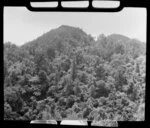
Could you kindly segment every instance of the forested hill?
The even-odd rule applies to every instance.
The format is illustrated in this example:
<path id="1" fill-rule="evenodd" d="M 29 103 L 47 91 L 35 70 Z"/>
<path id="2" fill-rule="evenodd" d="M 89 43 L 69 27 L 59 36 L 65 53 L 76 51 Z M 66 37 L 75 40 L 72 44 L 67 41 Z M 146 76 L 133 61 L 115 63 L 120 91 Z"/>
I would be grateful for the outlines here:
<path id="1" fill-rule="evenodd" d="M 125 36 L 117 34 L 107 36 L 100 34 L 96 41 L 92 36 L 87 34 L 80 28 L 63 25 L 42 35 L 36 39 L 25 44 L 19 47 L 9 42 L 4 44 L 4 120 L 22 120 L 45 119 L 50 119 L 54 118 L 60 121 L 62 118 L 73 119 L 104 120 L 120 120 L 131 121 L 144 120 L 145 90 L 146 44 L 135 39 L 131 39 Z"/>
<path id="2" fill-rule="evenodd" d="M 69 45 L 69 46 L 73 47 L 82 46 L 86 45 L 92 41 L 93 41 L 93 38 L 89 35 L 86 34 L 82 29 L 69 26 L 63 25 L 46 33 L 34 40 L 30 42 L 29 42 L 22 46 L 22 47 L 27 48 L 32 48 L 36 49 L 43 48 L 46 50 L 49 47 L 62 51 L 66 49 L 64 48 Z"/>
<path id="3" fill-rule="evenodd" d="M 69 49 L 80 47 L 84 47 L 90 45 L 95 45 L 99 42 L 103 43 L 104 40 L 107 40 L 106 43 L 104 41 L 104 45 L 108 44 L 107 45 L 105 48 L 109 48 L 109 49 L 114 50 L 112 49 L 116 50 L 116 47 L 128 52 L 132 50 L 130 49 L 135 49 L 131 52 L 140 52 L 140 54 L 143 53 L 141 54 L 145 53 L 146 46 L 145 43 L 139 41 L 134 39 L 129 39 L 131 38 L 118 34 L 112 34 L 108 36 L 106 36 L 102 34 L 98 37 L 98 41 L 95 41 L 93 37 L 91 35 L 87 35 L 81 28 L 72 27 L 72 26 L 63 25 L 55 29 L 53 29 L 46 33 L 42 35 L 36 39 L 27 43 L 20 48 L 22 48 L 27 50 L 28 49 L 30 53 L 34 53 L 39 50 L 45 52 L 50 48 L 57 51 L 62 52 L 67 52 L 68 48 Z M 103 46 L 99 46 L 97 47 L 102 47 L 103 50 L 104 48 L 104 47 Z"/>

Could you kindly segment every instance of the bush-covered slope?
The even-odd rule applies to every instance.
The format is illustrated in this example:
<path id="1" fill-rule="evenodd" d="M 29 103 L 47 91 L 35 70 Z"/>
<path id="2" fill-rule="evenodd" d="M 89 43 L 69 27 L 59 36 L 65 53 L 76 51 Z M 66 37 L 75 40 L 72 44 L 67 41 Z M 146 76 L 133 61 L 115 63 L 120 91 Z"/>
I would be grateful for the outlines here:
<path id="1" fill-rule="evenodd" d="M 44 34 L 36 39 L 25 44 L 19 47 L 10 43 L 4 43 L 4 120 L 22 120 L 45 119 L 54 119 L 61 120 L 62 118 L 73 119 L 103 120 L 144 120 L 144 114 L 143 107 L 145 104 L 145 90 L 146 44 L 134 39 L 129 38 L 118 34 L 114 34 L 107 36 L 101 34 L 96 42 L 91 36 L 86 34 L 82 29 L 69 26 L 63 25 Z"/>

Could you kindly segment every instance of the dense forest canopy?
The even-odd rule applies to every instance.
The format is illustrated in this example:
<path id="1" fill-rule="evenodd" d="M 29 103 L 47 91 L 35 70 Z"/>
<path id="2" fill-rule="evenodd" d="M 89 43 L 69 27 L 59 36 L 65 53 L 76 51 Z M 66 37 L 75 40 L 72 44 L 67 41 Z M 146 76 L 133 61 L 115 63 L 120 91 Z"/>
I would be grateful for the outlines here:
<path id="1" fill-rule="evenodd" d="M 145 87 L 146 53 L 146 44 L 136 39 L 131 39 L 125 36 L 117 34 L 106 36 L 104 34 L 100 34 L 96 41 L 91 35 L 86 34 L 82 29 L 64 25 L 52 30 L 44 34 L 36 39 L 25 44 L 19 47 L 10 42 L 4 43 L 4 120 L 23 120 L 46 119 L 55 119 L 59 120 L 64 119 L 76 119 L 101 120 L 141 121 L 144 120 L 145 98 Z"/>

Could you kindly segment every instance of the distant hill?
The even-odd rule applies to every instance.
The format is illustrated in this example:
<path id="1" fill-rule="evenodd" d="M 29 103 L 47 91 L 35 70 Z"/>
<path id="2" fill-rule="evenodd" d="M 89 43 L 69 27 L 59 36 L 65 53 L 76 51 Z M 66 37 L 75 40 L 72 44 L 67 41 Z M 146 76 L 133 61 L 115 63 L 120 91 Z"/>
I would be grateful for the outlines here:
<path id="1" fill-rule="evenodd" d="M 119 43 L 120 44 L 125 45 L 123 46 L 127 49 L 125 50 L 129 50 L 129 49 L 133 52 L 137 52 L 137 51 L 141 54 L 145 54 L 146 50 L 146 44 L 145 43 L 140 41 L 136 39 L 132 39 L 126 36 L 125 36 L 118 34 L 112 34 L 108 36 L 107 39 L 112 41 L 115 42 Z"/>
<path id="2" fill-rule="evenodd" d="M 117 41 L 121 40 L 119 41 L 125 41 L 126 43 L 129 39 L 130 41 L 130 38 L 126 36 L 119 34 L 110 34 L 112 35 L 108 35 L 107 38 L 108 39 L 114 42 Z"/>
<path id="3" fill-rule="evenodd" d="M 55 49 L 59 49 L 59 47 L 65 48 L 69 43 L 69 46 L 75 47 L 85 45 L 89 43 L 89 42 L 94 40 L 91 36 L 87 35 L 82 29 L 65 25 L 63 25 L 55 29 L 53 29 L 46 33 L 42 35 L 36 39 L 27 43 L 22 46 L 22 48 L 30 49 L 32 48 L 37 49 L 41 48 L 39 49 L 48 49 L 46 48 L 51 47 Z"/>
<path id="4" fill-rule="evenodd" d="M 62 53 L 63 52 L 67 52 L 68 49 L 70 49 L 78 47 L 84 47 L 88 45 L 94 44 L 94 42 L 98 42 L 98 44 L 101 44 L 96 46 L 97 47 L 101 47 L 102 50 L 104 47 L 102 45 L 105 45 L 105 48 L 111 50 L 110 49 L 114 51 L 124 47 L 125 51 L 130 51 L 135 52 L 139 54 L 145 54 L 146 47 L 145 43 L 142 42 L 138 40 L 129 38 L 129 37 L 119 34 L 113 34 L 106 36 L 104 34 L 100 34 L 102 35 L 102 38 L 96 41 L 94 39 L 92 36 L 86 34 L 81 28 L 64 25 L 61 25 L 61 26 L 55 29 L 53 29 L 37 38 L 36 39 L 25 44 L 21 46 L 21 48 L 26 49 L 31 53 L 35 52 L 37 50 L 41 50 L 39 51 L 45 52 L 50 48 L 54 50 L 54 51 L 56 50 Z M 107 40 L 106 44 L 105 41 L 100 41 L 103 37 Z"/>

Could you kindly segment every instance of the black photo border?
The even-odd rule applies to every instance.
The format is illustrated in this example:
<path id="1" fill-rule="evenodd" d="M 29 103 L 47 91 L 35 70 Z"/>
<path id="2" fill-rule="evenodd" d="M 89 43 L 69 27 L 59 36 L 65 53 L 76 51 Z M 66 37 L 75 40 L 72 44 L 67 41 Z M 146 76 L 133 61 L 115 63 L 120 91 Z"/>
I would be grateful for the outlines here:
<path id="1" fill-rule="evenodd" d="M 148 24 L 149 22 L 148 18 L 150 7 L 148 6 L 149 0 L 116 0 L 118 1 L 122 2 L 121 3 L 119 7 L 115 9 L 96 9 L 91 6 L 92 2 L 92 0 L 1 0 L 0 3 L 0 9 L 1 17 L 2 19 L 0 20 L 1 30 L 2 34 L 0 40 L 1 38 L 0 48 L 2 48 L 1 53 L 2 54 L 0 54 L 3 61 L 3 33 L 3 26 L 4 20 L 3 22 L 4 11 L 4 7 L 19 7 L 17 6 L 28 7 L 26 8 L 32 11 L 48 11 L 53 12 L 51 11 L 58 12 L 116 12 L 120 11 L 125 7 L 144 8 L 146 8 L 147 14 L 147 22 L 146 27 L 147 25 L 146 32 L 147 33 L 146 40 L 146 84 L 145 111 L 145 121 L 137 121 L 133 122 L 133 121 L 128 122 L 124 121 L 122 122 L 118 122 L 118 127 L 144 127 L 142 128 L 149 126 L 150 128 L 150 119 L 149 121 L 150 113 L 150 109 L 149 100 L 150 102 L 149 95 L 150 88 L 149 83 L 149 79 L 148 77 L 150 73 L 149 70 L 150 63 L 149 60 L 149 56 L 150 58 L 148 47 L 149 49 L 149 39 L 150 41 L 149 34 L 148 34 L 150 29 L 148 29 L 150 25 Z M 24 128 L 31 127 L 43 127 L 43 128 L 48 127 L 78 127 L 76 126 L 63 126 L 59 125 L 61 123 L 59 122 L 58 121 L 58 125 L 46 125 L 44 123 L 44 126 L 42 124 L 38 125 L 32 125 L 31 126 L 30 121 L 8 121 L 4 120 L 4 104 L 3 85 L 3 62 L 2 60 L 1 62 L 1 67 L 0 65 L 1 70 L 0 74 L 1 78 L 0 80 L 2 84 L 1 85 L 1 93 L 0 91 L 1 97 L 1 116 L 2 122 L 1 124 L 5 127 L 10 127 L 19 128 L 26 127 Z M 60 4 L 60 1 L 89 1 L 89 7 L 85 9 L 81 8 L 62 8 Z M 32 2 L 43 2 L 45 1 L 58 1 L 58 7 L 56 8 L 45 9 L 39 8 L 40 9 L 32 8 L 29 3 Z M 89 126 L 83 126 L 86 127 L 95 127 L 93 126 L 87 125 Z M 88 124 L 91 124 L 91 122 L 88 122 Z M 77 126 L 80 127 L 82 126 Z"/>

